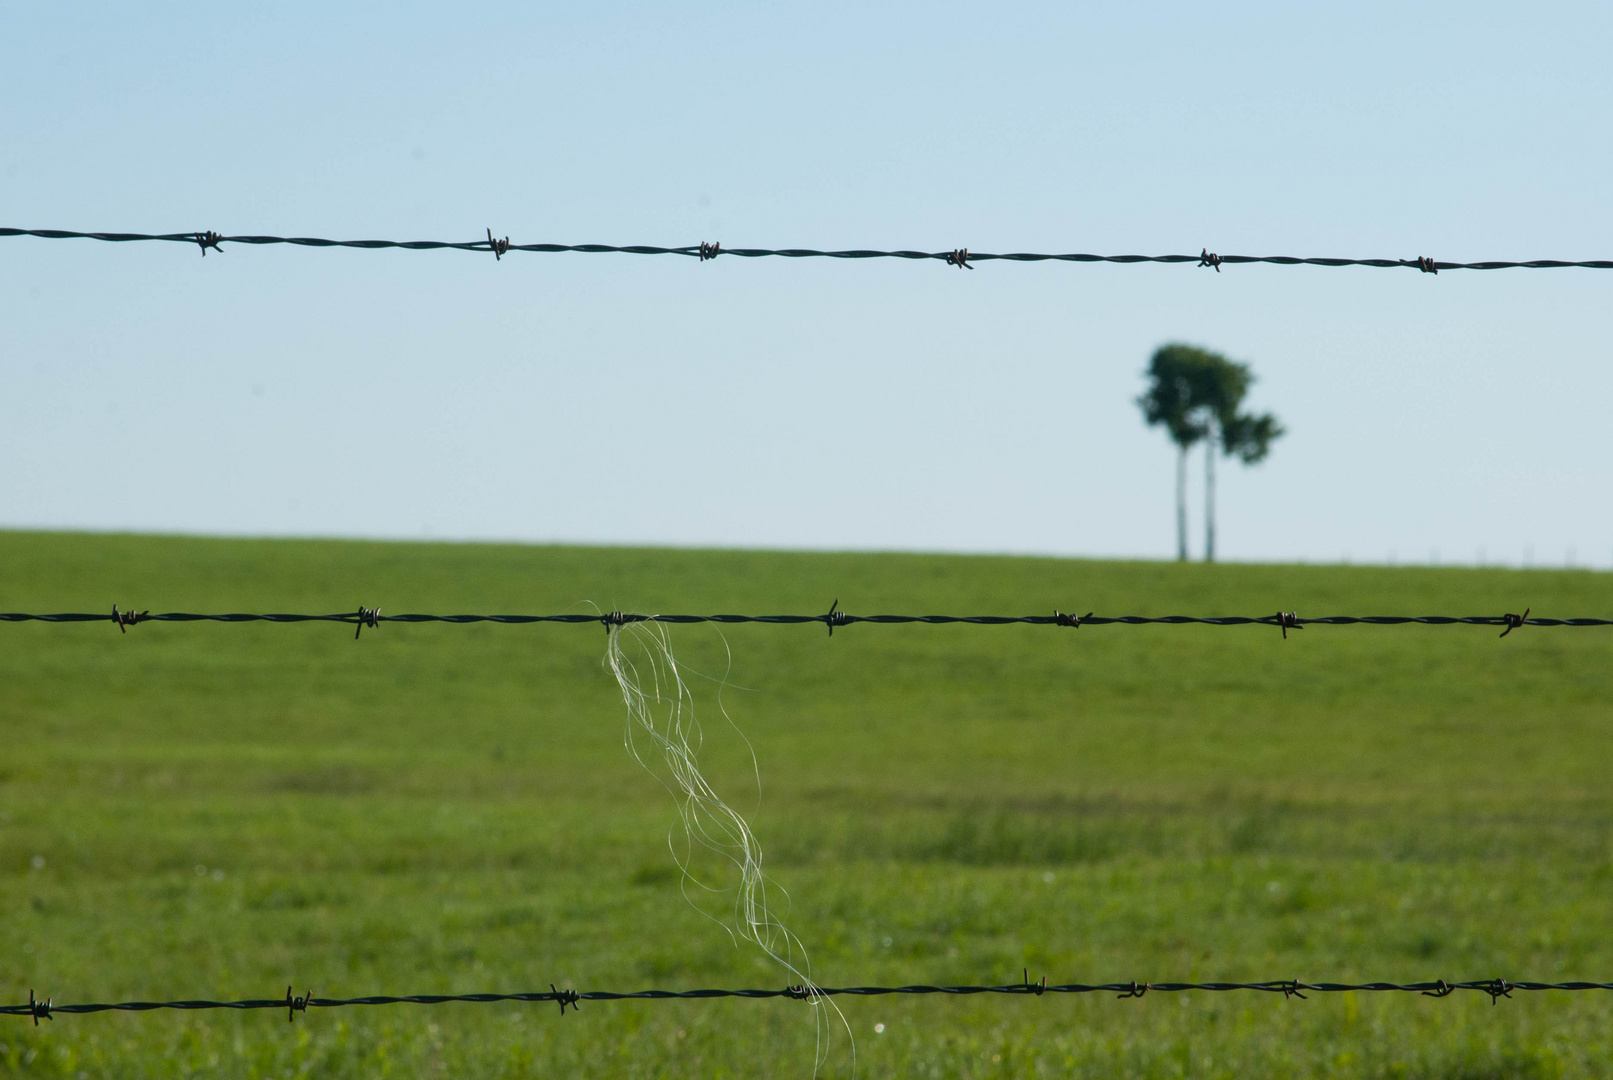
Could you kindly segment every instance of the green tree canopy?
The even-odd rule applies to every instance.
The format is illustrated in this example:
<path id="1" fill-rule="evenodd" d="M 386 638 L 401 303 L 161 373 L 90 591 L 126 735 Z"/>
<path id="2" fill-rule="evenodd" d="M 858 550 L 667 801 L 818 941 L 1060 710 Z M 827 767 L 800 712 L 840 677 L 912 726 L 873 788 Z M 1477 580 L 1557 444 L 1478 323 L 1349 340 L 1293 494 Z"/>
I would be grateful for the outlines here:
<path id="1" fill-rule="evenodd" d="M 1159 348 L 1152 357 L 1148 371 L 1149 388 L 1137 401 L 1149 426 L 1164 426 L 1171 439 L 1184 451 L 1207 436 L 1209 429 L 1204 415 L 1205 389 L 1215 380 L 1211 370 L 1221 358 L 1205 350 L 1185 345 L 1171 344 Z"/>
<path id="2" fill-rule="evenodd" d="M 1198 347 L 1173 342 L 1156 349 L 1147 371 L 1148 389 L 1136 400 L 1149 426 L 1163 426 L 1178 448 L 1177 505 L 1179 559 L 1187 558 L 1186 523 L 1186 454 L 1193 445 L 1206 440 L 1206 560 L 1214 559 L 1214 458 L 1218 449 L 1223 456 L 1235 456 L 1245 464 L 1254 464 L 1266 458 L 1272 442 L 1285 432 L 1273 414 L 1241 413 L 1242 402 L 1255 378 L 1248 366 Z"/>

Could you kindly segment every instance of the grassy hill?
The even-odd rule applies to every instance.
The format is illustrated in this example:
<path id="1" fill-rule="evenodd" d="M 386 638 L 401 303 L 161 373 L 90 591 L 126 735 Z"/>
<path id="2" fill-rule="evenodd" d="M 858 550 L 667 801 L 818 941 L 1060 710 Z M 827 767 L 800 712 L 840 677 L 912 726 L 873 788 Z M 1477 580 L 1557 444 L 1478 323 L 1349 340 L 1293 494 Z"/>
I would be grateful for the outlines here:
<path id="1" fill-rule="evenodd" d="M 823 984 L 1049 981 L 1252 979 L 1613 979 L 1613 631 L 1439 627 L 1312 627 L 1283 639 L 1275 628 L 870 626 L 673 627 L 704 721 L 709 776 L 752 820 Z M 342 625 L 83 624 L 0 623 L 0 1000 L 279 997 L 289 982 L 318 995 L 782 985 L 787 979 L 685 899 L 667 845 L 673 802 L 622 748 L 625 716 L 597 626 L 383 625 L 357 639 Z M 1613 576 L 1583 571 L 1153 564 L 1017 558 L 226 540 L 0 533 L 0 610 L 338 611 L 379 604 L 384 612 L 690 611 L 907 613 L 1468 614 L 1608 615 Z M 1613 993 L 1444 998 L 1350 994 L 1289 1001 L 1250 994 L 843 1000 L 862 1076 L 1541 1076 L 1613 1074 Z M 0 1074 L 24 1076 L 797 1076 L 810 1074 L 815 1030 L 801 1002 L 726 1002 L 553 1005 L 402 1007 L 308 1012 L 110 1014 L 0 1023 Z M 824 1075 L 850 1073 L 843 1030 Z M 725 898 L 695 896 L 705 913 L 723 919 Z"/>

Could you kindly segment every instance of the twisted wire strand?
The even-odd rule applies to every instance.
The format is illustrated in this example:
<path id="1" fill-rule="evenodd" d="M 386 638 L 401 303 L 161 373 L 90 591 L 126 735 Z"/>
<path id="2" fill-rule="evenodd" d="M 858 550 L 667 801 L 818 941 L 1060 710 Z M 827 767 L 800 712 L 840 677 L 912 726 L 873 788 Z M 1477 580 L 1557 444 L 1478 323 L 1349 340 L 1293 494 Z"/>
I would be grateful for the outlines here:
<path id="1" fill-rule="evenodd" d="M 1408 259 L 1225 255 L 1207 253 L 1166 255 L 1014 252 L 993 253 L 959 249 L 939 251 L 858 249 L 828 250 L 805 248 L 731 248 L 706 243 L 678 246 L 531 243 L 517 244 L 491 238 L 461 242 L 443 241 L 351 240 L 263 235 L 226 235 L 192 232 L 157 234 L 121 232 L 86 232 L 51 229 L 0 228 L 0 237 L 31 237 L 49 239 L 87 239 L 118 243 L 150 241 L 185 243 L 220 250 L 219 244 L 278 245 L 329 248 L 431 250 L 448 249 L 496 254 L 500 258 L 510 252 L 553 253 L 608 253 L 687 256 L 703 261 L 723 256 L 742 258 L 798 258 L 932 260 L 957 266 L 986 261 L 1137 264 L 1141 263 L 1188 264 L 1206 267 L 1245 264 L 1300 265 L 1330 267 L 1408 268 L 1430 273 L 1451 270 L 1544 269 L 1566 268 L 1613 269 L 1613 259 L 1587 260 L 1490 260 L 1470 262 L 1441 261 L 1423 257 Z"/>
<path id="2" fill-rule="evenodd" d="M 1496 1001 L 1515 992 L 1613 990 L 1613 982 L 1545 982 L 1492 979 L 1451 982 L 1440 980 L 1404 983 L 1382 982 L 1307 982 L 1291 979 L 1250 982 L 1130 982 L 1053 984 L 1028 981 L 1003 985 L 935 985 L 816 987 L 793 986 L 780 989 L 699 989 L 679 991 L 647 990 L 630 992 L 557 990 L 523 993 L 377 995 L 351 998 L 293 997 L 289 992 L 284 999 L 140 1001 L 54 1005 L 47 1000 L 0 1007 L 0 1014 L 48 1019 L 55 1014 L 87 1014 L 114 1011 L 288 1009 L 288 1014 L 313 1008 L 407 1004 L 432 1005 L 452 1003 L 485 1004 L 505 1002 L 552 1003 L 575 1007 L 581 1001 L 692 1000 L 729 998 L 810 1000 L 815 997 L 909 995 L 978 995 L 1041 996 L 1045 994 L 1113 993 L 1122 998 L 1141 998 L 1149 992 L 1263 992 L 1303 998 L 1307 993 L 1398 992 L 1445 998 L 1459 991 L 1483 992 Z"/>
<path id="3" fill-rule="evenodd" d="M 551 623 L 623 625 L 638 622 L 678 624 L 712 623 L 825 624 L 833 628 L 858 623 L 893 625 L 907 624 L 1034 625 L 1076 626 L 1182 624 L 1221 626 L 1261 625 L 1292 628 L 1314 625 L 1449 625 L 1571 627 L 1613 626 L 1613 619 L 1594 617 L 1560 618 L 1506 615 L 1432 615 L 1410 616 L 1389 615 L 1300 617 L 1291 613 L 1256 616 L 1166 616 L 1036 615 L 911 615 L 891 614 L 857 615 L 837 610 L 818 615 L 794 614 L 761 615 L 741 614 L 644 614 L 615 612 L 608 616 L 585 614 L 442 614 L 410 613 L 385 615 L 366 609 L 360 612 L 320 614 L 260 613 L 126 612 L 119 614 L 78 612 L 46 613 L 0 612 L 0 622 L 29 622 L 64 623 L 121 621 L 123 625 L 148 622 L 296 623 L 332 622 L 371 627 L 382 622 L 467 624 L 485 622 L 507 624 Z"/>

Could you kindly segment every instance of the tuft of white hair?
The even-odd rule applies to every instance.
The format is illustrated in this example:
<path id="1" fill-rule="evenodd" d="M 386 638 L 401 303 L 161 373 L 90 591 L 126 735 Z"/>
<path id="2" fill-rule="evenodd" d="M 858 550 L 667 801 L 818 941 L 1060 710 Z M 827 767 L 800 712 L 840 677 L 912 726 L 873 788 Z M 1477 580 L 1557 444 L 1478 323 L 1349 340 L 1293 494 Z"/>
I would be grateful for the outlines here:
<path id="1" fill-rule="evenodd" d="M 695 878 L 690 861 L 697 845 L 731 864 L 739 878 L 731 923 L 715 919 L 736 943 L 751 942 L 790 976 L 802 998 L 812 1004 L 817 1034 L 814 1076 L 828 1058 L 831 1009 L 851 1039 L 851 1027 L 833 1000 L 818 993 L 807 953 L 799 938 L 785 926 L 775 905 L 780 900 L 787 911 L 789 895 L 763 872 L 763 851 L 746 819 L 719 796 L 700 770 L 698 754 L 704 739 L 692 696 L 671 650 L 669 628 L 658 622 L 637 621 L 609 625 L 605 664 L 615 678 L 627 710 L 624 744 L 632 758 L 667 787 L 678 807 L 679 823 L 667 840 L 681 874 L 685 896 L 697 910 L 712 917 L 688 896 L 688 886 L 719 892 Z M 718 711 L 745 743 L 760 792 L 760 773 L 754 750 L 722 705 L 719 692 Z M 641 744 L 646 744 L 665 767 L 664 775 L 641 754 Z M 852 1064 L 855 1072 L 855 1044 L 852 1038 Z"/>

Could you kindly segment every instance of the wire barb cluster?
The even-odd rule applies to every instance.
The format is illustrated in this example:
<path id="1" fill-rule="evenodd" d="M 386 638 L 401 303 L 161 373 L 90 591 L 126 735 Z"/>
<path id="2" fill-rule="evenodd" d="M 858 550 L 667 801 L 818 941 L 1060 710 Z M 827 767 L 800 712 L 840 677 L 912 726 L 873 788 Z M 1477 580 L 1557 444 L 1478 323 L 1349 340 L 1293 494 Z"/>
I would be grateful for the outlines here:
<path id="1" fill-rule="evenodd" d="M 832 987 L 795 985 L 779 989 L 714 989 L 580 992 L 551 985 L 550 992 L 388 996 L 380 995 L 352 998 L 316 998 L 310 992 L 295 998 L 289 985 L 283 999 L 144 1001 L 53 1005 L 49 999 L 38 1001 L 31 990 L 29 1003 L 0 1007 L 0 1014 L 50 1019 L 56 1014 L 86 1014 L 114 1011 L 287 1009 L 289 1020 L 308 1009 L 403 1004 L 431 1005 L 452 1003 L 487 1004 L 506 1002 L 558 1002 L 563 1017 L 567 1006 L 575 1010 L 581 1001 L 698 1000 L 729 998 L 810 1000 L 834 996 L 936 995 L 969 996 L 984 994 L 1040 997 L 1046 994 L 1114 993 L 1118 999 L 1139 999 L 1150 993 L 1253 991 L 1307 999 L 1307 993 L 1397 992 L 1444 998 L 1462 990 L 1487 994 L 1493 1005 L 1516 992 L 1613 990 L 1613 982 L 1553 982 L 1515 981 L 1502 978 L 1452 982 L 1443 979 L 1408 983 L 1376 982 L 1358 983 L 1314 982 L 1286 979 L 1251 982 L 1135 982 L 1050 984 L 1045 977 L 1033 983 L 1027 973 L 1022 983 L 1001 985 L 928 985 Z"/>
<path id="2" fill-rule="evenodd" d="M 302 997 L 293 997 L 292 986 L 288 985 L 286 991 L 284 1004 L 287 1009 L 287 1017 L 288 1023 L 293 1022 L 296 1012 L 306 1012 L 309 1005 L 313 998 L 311 990 L 306 991 Z"/>
<path id="3" fill-rule="evenodd" d="M 828 250 L 804 248 L 723 248 L 720 243 L 674 246 L 534 243 L 513 245 L 508 238 L 495 239 L 489 228 L 485 239 L 462 242 L 444 241 L 351 240 L 263 235 L 224 235 L 212 231 L 159 234 L 8 228 L 0 228 L 0 237 L 32 237 L 48 239 L 88 239 L 110 242 L 166 241 L 200 245 L 204 257 L 208 249 L 222 252 L 220 243 L 362 249 L 453 250 L 492 252 L 499 261 L 507 252 L 552 253 L 609 253 L 688 256 L 703 262 L 725 255 L 741 258 L 797 258 L 934 260 L 969 270 L 979 261 L 1186 264 L 1215 269 L 1218 274 L 1222 265 L 1251 264 L 1300 265 L 1330 267 L 1409 268 L 1434 275 L 1443 270 L 1547 269 L 1552 268 L 1613 269 L 1613 259 L 1446 262 L 1425 255 L 1410 259 L 1222 255 L 1202 249 L 1200 255 L 1165 255 L 1019 252 L 999 253 L 971 252 L 967 247 L 936 251 L 859 249 Z"/>
<path id="4" fill-rule="evenodd" d="M 1516 629 L 1526 624 L 1529 620 L 1530 608 L 1526 609 L 1522 615 L 1518 615 L 1509 613 L 1503 616 L 1506 627 L 1499 636 L 1503 638 Z"/>
<path id="5" fill-rule="evenodd" d="M 373 629 L 378 628 L 378 624 L 381 619 L 379 607 L 367 608 L 360 606 L 354 618 L 355 626 L 354 640 L 358 640 L 362 630 L 367 626 Z"/>
<path id="6" fill-rule="evenodd" d="M 1046 625 L 1073 628 L 1106 625 L 1199 625 L 1220 626 L 1263 625 L 1281 628 L 1285 640 L 1289 631 L 1316 625 L 1472 625 L 1504 627 L 1501 638 L 1524 626 L 1553 627 L 1613 627 L 1613 619 L 1596 617 L 1552 618 L 1531 616 L 1531 607 L 1520 614 L 1457 616 L 1340 615 L 1305 618 L 1290 610 L 1263 616 L 1100 616 L 1091 612 L 1078 616 L 1055 610 L 1052 615 L 855 615 L 839 609 L 837 598 L 827 613 L 814 615 L 686 614 L 650 614 L 613 611 L 605 615 L 579 614 L 443 614 L 409 613 L 382 616 L 379 607 L 359 607 L 356 612 L 321 614 L 273 613 L 214 613 L 122 611 L 114 605 L 111 615 L 77 612 L 47 613 L 0 612 L 0 622 L 76 623 L 113 621 L 123 633 L 131 625 L 152 622 L 268 622 L 275 623 L 334 622 L 355 625 L 355 639 L 364 627 L 374 628 L 385 622 L 464 624 L 486 622 L 508 624 L 554 623 L 569 624 L 600 624 L 609 629 L 639 622 L 678 624 L 718 623 L 825 624 L 831 637 L 835 628 L 858 623 L 884 624 Z"/>
<path id="7" fill-rule="evenodd" d="M 509 251 L 510 241 L 508 235 L 502 239 L 495 239 L 489 226 L 486 231 L 488 248 L 494 253 L 497 261 L 501 261 L 503 255 Z"/>
<path id="8" fill-rule="evenodd" d="M 115 603 L 112 608 L 111 619 L 119 628 L 121 633 L 126 633 L 127 627 L 138 623 L 149 617 L 149 611 L 134 611 L 120 612 Z"/>

